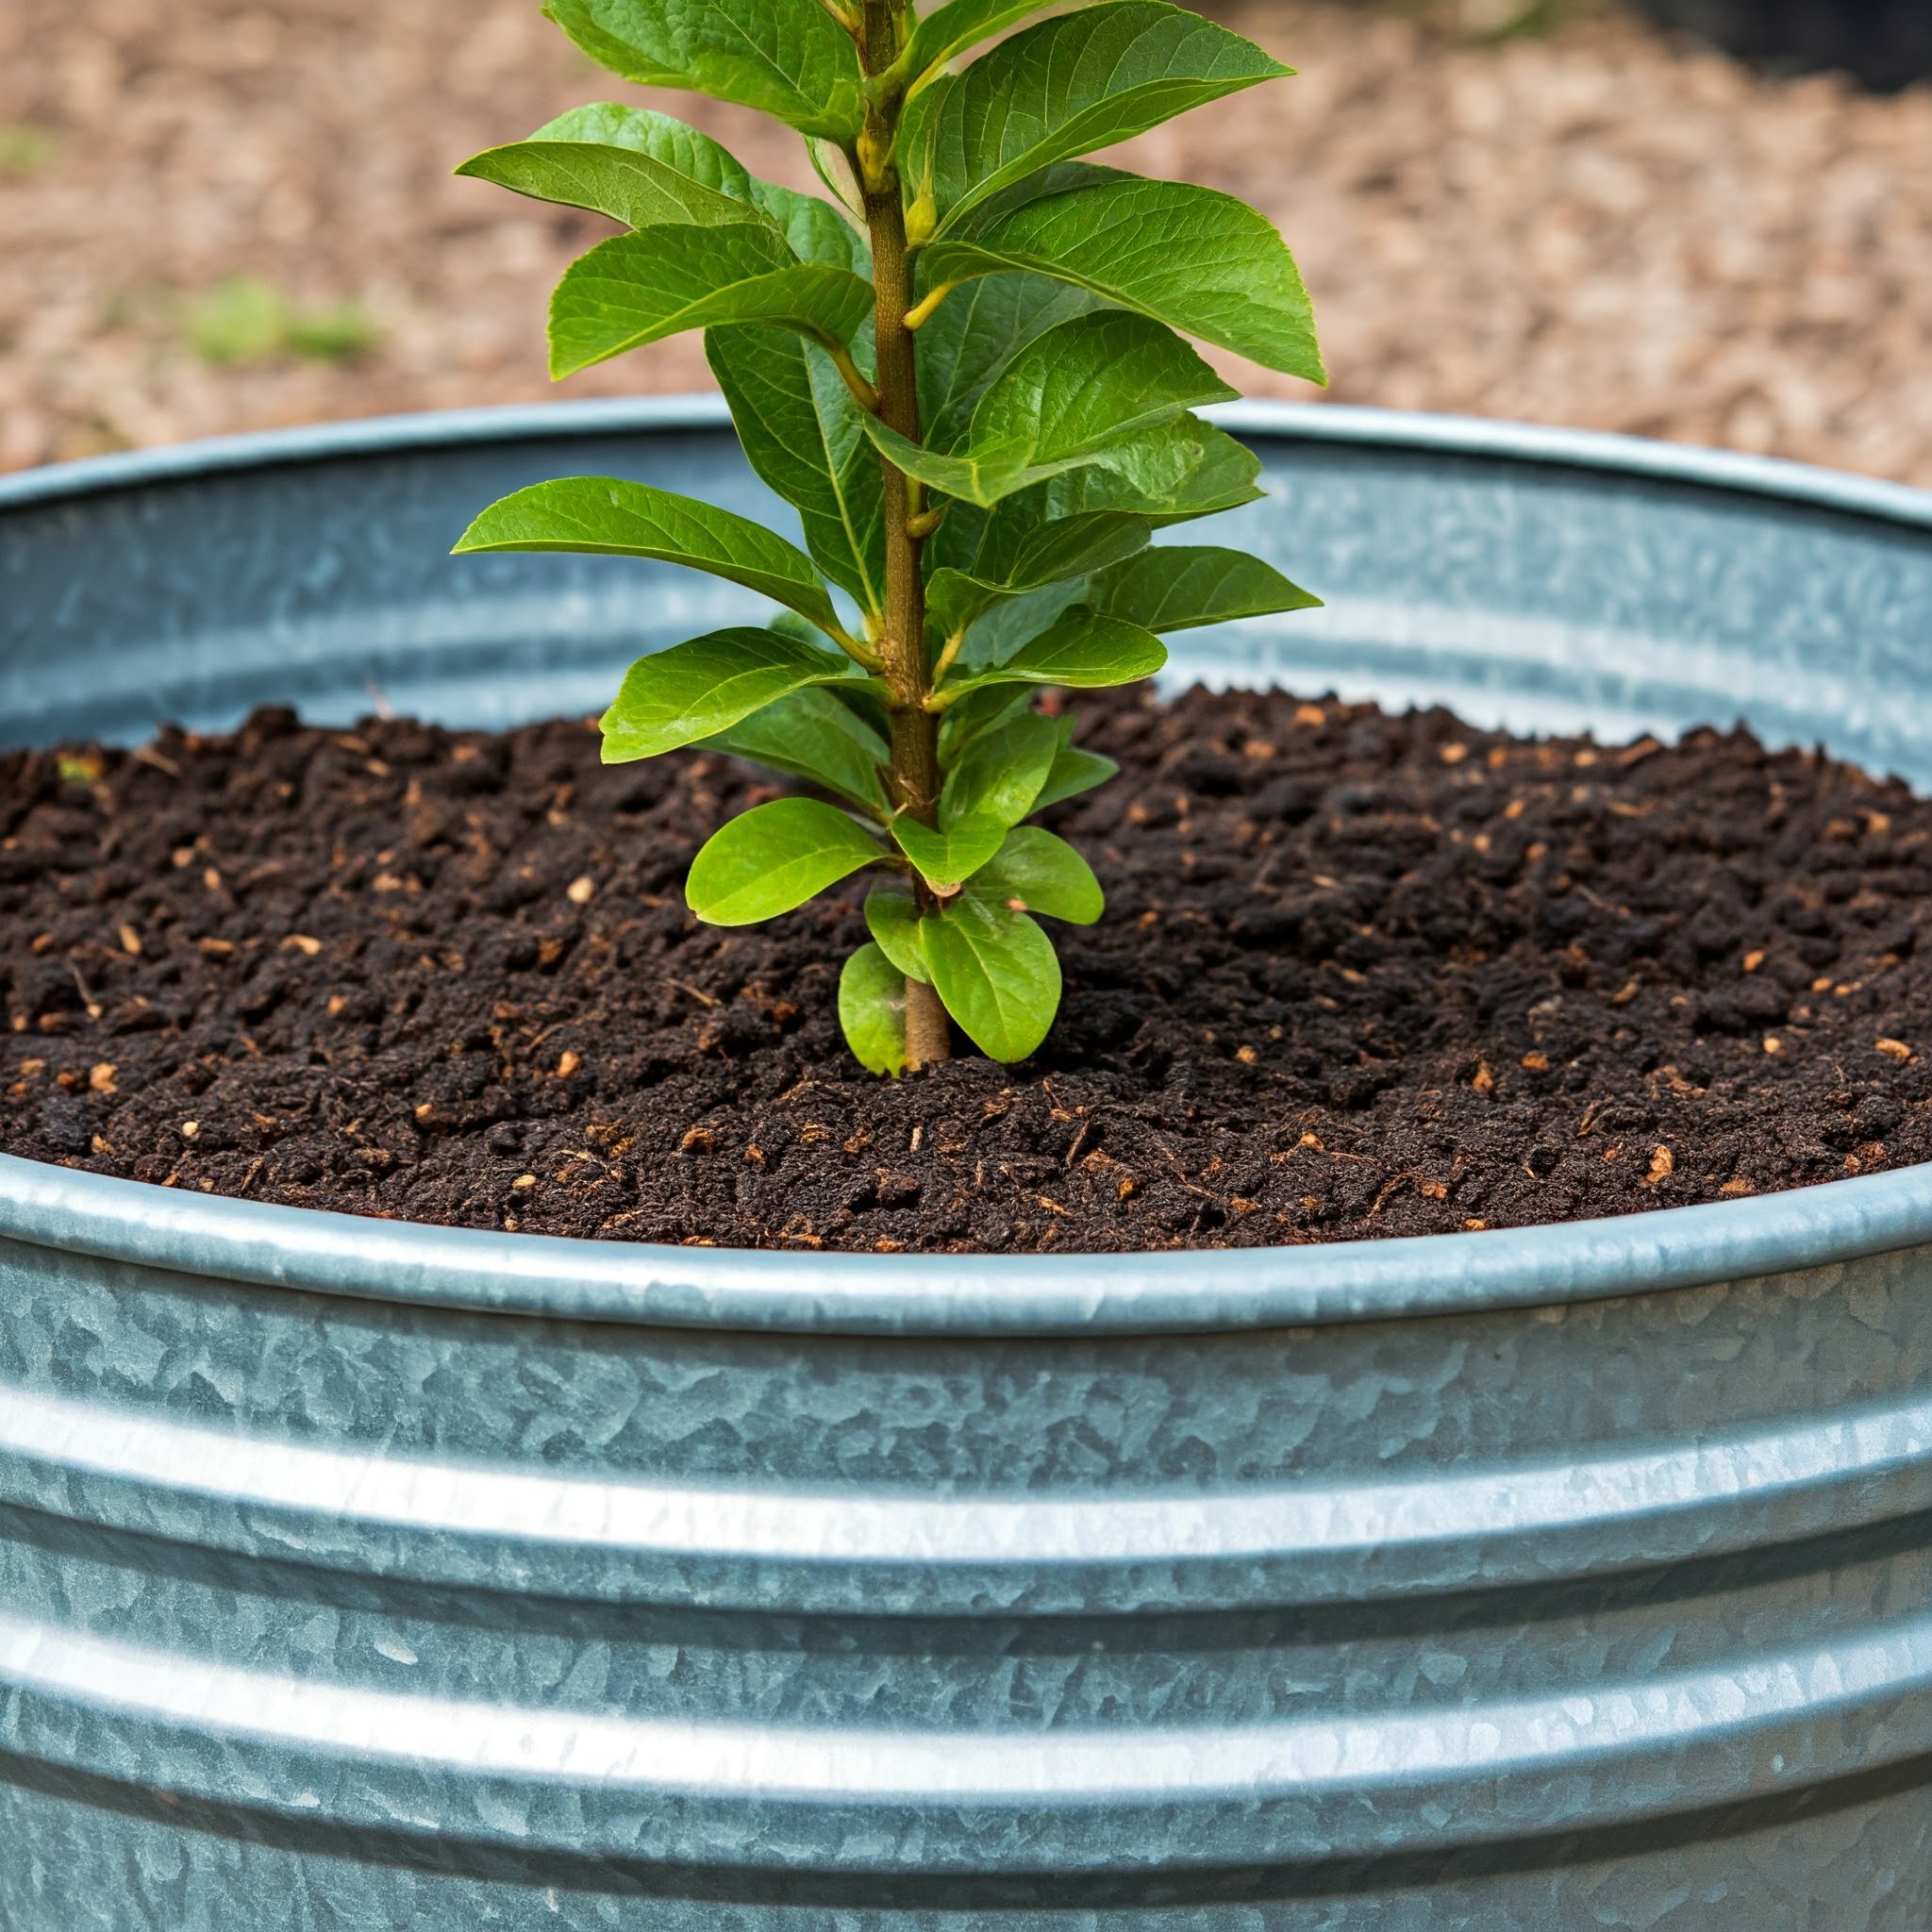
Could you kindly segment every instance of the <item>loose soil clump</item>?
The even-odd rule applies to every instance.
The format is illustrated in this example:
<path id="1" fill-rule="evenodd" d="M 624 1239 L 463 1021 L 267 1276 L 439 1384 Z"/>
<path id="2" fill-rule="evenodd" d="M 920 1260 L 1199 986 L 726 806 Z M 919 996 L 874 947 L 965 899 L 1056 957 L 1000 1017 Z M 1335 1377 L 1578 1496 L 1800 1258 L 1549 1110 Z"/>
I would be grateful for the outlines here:
<path id="1" fill-rule="evenodd" d="M 134 754 L 91 747 L 0 757 L 0 1147 L 14 1154 L 179 1189 L 449 1224 L 636 1241 L 869 1250 L 1099 1251 L 1275 1244 L 1538 1224 L 1749 1194 L 1932 1159 L 1932 972 L 1916 941 L 1932 908 L 1932 802 L 1816 754 L 1769 753 L 1741 730 L 1613 748 L 1474 732 L 1451 715 L 1193 690 L 1171 704 L 1132 693 L 1081 703 L 1084 742 L 1123 761 L 1120 780 L 1047 816 L 1091 857 L 1110 900 L 1101 926 L 1057 931 L 1068 979 L 1061 1017 L 1040 1056 L 1016 1069 L 968 1057 L 896 1084 L 866 1076 L 846 1054 L 835 1017 L 837 963 L 863 938 L 858 889 L 758 929 L 703 927 L 683 908 L 683 871 L 712 827 L 777 789 L 755 770 L 703 753 L 607 770 L 581 722 L 485 736 L 391 719 L 325 731 L 264 709 L 230 737 L 165 733 Z"/>

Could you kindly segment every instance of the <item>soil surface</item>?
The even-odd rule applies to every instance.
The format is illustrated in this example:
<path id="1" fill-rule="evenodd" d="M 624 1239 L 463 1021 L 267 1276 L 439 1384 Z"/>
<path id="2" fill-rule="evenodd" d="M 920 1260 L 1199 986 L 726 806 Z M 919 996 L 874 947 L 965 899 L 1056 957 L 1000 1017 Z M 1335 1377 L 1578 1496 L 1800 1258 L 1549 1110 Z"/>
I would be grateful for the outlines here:
<path id="1" fill-rule="evenodd" d="M 88 748 L 0 757 L 0 1145 L 11 1153 L 175 1187 L 421 1221 L 641 1241 L 882 1249 L 1122 1249 L 1281 1243 L 1539 1223 L 1749 1194 L 1932 1158 L 1932 956 L 1915 945 L 1932 908 L 1932 803 L 1839 763 L 1713 732 L 1619 748 L 1474 733 L 1452 716 L 1194 691 L 1170 705 L 1132 693 L 1082 705 L 1085 741 L 1123 760 L 1123 777 L 1049 816 L 1091 855 L 1110 900 L 1098 928 L 1058 928 L 1068 991 L 1049 1045 L 1016 1069 L 970 1057 L 899 1083 L 871 1079 L 845 1056 L 834 1011 L 838 966 L 864 936 L 856 890 L 758 929 L 697 924 L 679 891 L 694 845 L 726 815 L 774 792 L 753 769 L 699 753 L 607 770 L 583 722 L 546 723 L 495 738 L 389 720 L 333 733 L 264 709 L 231 738 L 168 734 L 134 754 Z"/>

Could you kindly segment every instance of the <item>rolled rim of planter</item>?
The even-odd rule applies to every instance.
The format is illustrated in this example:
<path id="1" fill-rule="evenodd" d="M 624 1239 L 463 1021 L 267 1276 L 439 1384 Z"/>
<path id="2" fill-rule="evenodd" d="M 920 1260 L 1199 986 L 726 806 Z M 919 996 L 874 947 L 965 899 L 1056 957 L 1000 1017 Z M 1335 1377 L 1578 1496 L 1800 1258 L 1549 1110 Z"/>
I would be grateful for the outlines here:
<path id="1" fill-rule="evenodd" d="M 805 1333 L 996 1335 L 1213 1331 L 1366 1321 L 1589 1301 L 1828 1265 L 1932 1241 L 1932 1163 L 1731 1201 L 1541 1226 L 1300 1246 L 1116 1254 L 917 1256 L 678 1247 L 447 1227 L 175 1192 L 155 1186 L 0 1155 L 0 1235 L 27 1243 L 223 1279 L 428 1306 L 670 1326 Z M 1514 460 L 1756 496 L 1932 531 L 1932 493 L 1795 464 L 1584 431 L 1348 408 L 1246 402 L 1211 412 L 1230 431 L 1342 445 Z M 105 457 L 0 478 L 0 512 L 195 477 L 337 458 L 584 433 L 719 430 L 730 425 L 722 398 L 696 396 L 460 411 L 340 424 Z"/>

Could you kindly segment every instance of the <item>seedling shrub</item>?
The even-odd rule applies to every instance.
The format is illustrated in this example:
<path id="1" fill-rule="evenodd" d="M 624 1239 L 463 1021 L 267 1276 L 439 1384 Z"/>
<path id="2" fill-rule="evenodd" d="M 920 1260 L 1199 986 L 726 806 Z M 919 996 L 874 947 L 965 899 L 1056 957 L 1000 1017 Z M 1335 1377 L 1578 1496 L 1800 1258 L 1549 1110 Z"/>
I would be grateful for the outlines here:
<path id="1" fill-rule="evenodd" d="M 1156 533 L 1257 497 L 1255 458 L 1193 410 L 1235 395 L 1183 337 L 1194 336 L 1294 375 L 1324 379 L 1307 294 L 1286 245 L 1266 218 L 1224 193 L 1088 163 L 1080 157 L 1289 71 L 1249 42 L 1164 0 L 1101 0 L 1023 25 L 1044 8 L 1026 0 L 952 0 L 926 14 L 883 0 L 558 0 L 546 10 L 582 50 L 626 80 L 707 93 L 770 112 L 803 135 L 828 199 L 761 181 L 697 129 L 641 107 L 590 105 L 458 171 L 623 224 L 567 270 L 550 305 L 550 364 L 556 377 L 697 327 L 754 470 L 799 513 L 806 549 L 726 510 L 631 481 L 572 477 L 516 491 L 477 517 L 458 550 L 574 550 L 671 560 L 729 579 L 782 607 L 773 625 L 718 630 L 640 659 L 601 723 L 608 763 L 704 744 L 807 780 L 841 802 L 790 795 L 747 810 L 710 838 L 691 865 L 686 897 L 699 919 L 732 926 L 775 917 L 863 869 L 877 875 L 864 905 L 871 940 L 844 963 L 838 1002 L 847 1041 L 866 1068 L 891 1075 L 949 1057 L 949 1017 L 991 1058 L 1024 1059 L 1048 1033 L 1061 994 L 1060 966 L 1041 919 L 1093 923 L 1104 898 L 1087 860 L 1029 817 L 1111 777 L 1114 765 L 1074 744 L 1070 718 L 1039 708 L 1042 690 L 1124 685 L 1162 667 L 1161 633 L 1316 603 L 1266 562 L 1228 549 L 1151 541 Z"/>

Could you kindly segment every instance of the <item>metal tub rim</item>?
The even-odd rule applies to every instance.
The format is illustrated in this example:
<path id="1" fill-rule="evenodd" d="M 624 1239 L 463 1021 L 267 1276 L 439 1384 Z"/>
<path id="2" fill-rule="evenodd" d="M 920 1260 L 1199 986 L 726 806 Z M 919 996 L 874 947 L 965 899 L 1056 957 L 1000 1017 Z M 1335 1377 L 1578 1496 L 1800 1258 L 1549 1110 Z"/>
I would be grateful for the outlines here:
<path id="1" fill-rule="evenodd" d="M 993 1335 L 1219 1331 L 1372 1321 L 1592 1301 L 1833 1264 L 1932 1241 L 1932 1163 L 1745 1199 L 1544 1226 L 1304 1246 L 1129 1255 L 908 1256 L 684 1248 L 454 1228 L 196 1195 L 0 1155 L 0 1238 L 198 1276 L 421 1306 L 652 1325 L 802 1333 Z M 1796 464 L 1593 432 L 1334 406 L 1246 403 L 1214 412 L 1230 430 L 1326 443 L 1557 467 L 1753 497 L 1932 531 L 1932 493 Z M 0 478 L 0 513 L 218 474 L 555 436 L 724 429 L 730 422 L 721 397 L 687 396 L 454 411 L 319 425 L 116 455 Z"/>

